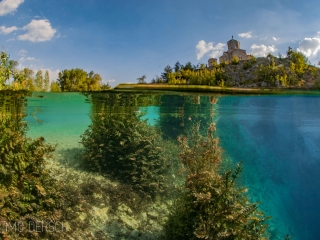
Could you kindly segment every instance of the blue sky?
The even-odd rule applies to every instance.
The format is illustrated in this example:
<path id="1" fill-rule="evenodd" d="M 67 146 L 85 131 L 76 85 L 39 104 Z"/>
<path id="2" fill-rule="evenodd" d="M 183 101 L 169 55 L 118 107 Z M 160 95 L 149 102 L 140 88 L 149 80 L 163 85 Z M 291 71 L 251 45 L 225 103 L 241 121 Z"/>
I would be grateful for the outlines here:
<path id="1" fill-rule="evenodd" d="M 226 48 L 226 43 L 232 36 L 241 42 L 241 48 L 256 56 L 264 56 L 270 52 L 275 55 L 285 54 L 289 46 L 294 49 L 298 49 L 307 55 L 312 64 L 316 64 L 320 59 L 320 0 L 299 1 L 291 0 L 222 0 L 122 0 L 1 0 L 0 5 L 0 36 L 1 50 L 9 53 L 12 59 L 19 61 L 21 67 L 29 67 L 36 71 L 39 69 L 50 70 L 51 79 L 55 80 L 59 71 L 74 68 L 81 68 L 88 72 L 92 70 L 100 74 L 105 82 L 109 81 L 112 87 L 122 82 L 136 82 L 136 78 L 146 74 L 148 81 L 160 74 L 166 65 L 174 65 L 177 60 L 184 64 L 190 61 L 194 64 L 207 62 L 210 57 L 219 57 Z"/>

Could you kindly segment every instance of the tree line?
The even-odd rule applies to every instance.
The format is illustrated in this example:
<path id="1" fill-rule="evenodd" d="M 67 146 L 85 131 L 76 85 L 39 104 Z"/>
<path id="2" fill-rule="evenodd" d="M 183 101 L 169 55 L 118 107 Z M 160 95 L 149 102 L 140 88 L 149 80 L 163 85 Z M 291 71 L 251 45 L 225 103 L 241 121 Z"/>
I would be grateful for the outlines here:
<path id="1" fill-rule="evenodd" d="M 166 66 L 160 76 L 157 76 L 151 80 L 151 83 L 184 84 L 218 86 L 234 86 L 235 82 L 232 78 L 233 72 L 241 76 L 245 70 L 252 69 L 252 77 L 255 82 L 264 82 L 268 84 L 268 86 L 281 86 L 285 87 L 294 86 L 303 86 L 306 78 L 315 80 L 314 86 L 320 88 L 320 79 L 319 81 L 320 72 L 319 68 L 311 65 L 306 56 L 304 56 L 301 52 L 295 51 L 289 47 L 286 57 L 284 58 L 280 55 L 278 58 L 269 53 L 265 59 L 269 59 L 268 64 L 258 64 L 257 59 L 253 56 L 248 60 L 242 60 L 240 64 L 238 57 L 234 57 L 231 62 L 213 63 L 213 66 L 208 67 L 204 64 L 193 65 L 190 61 L 185 65 L 180 64 L 179 61 L 172 67 L 169 65 Z M 235 67 L 235 65 L 241 65 L 240 69 Z"/>
<path id="2" fill-rule="evenodd" d="M 210 85 L 212 86 L 223 85 L 226 78 L 226 76 L 223 64 L 215 64 L 212 68 L 208 68 L 204 63 L 195 65 L 188 61 L 186 65 L 182 65 L 178 60 L 172 68 L 169 64 L 164 68 L 164 72 L 161 73 L 161 76 L 157 76 L 157 77 L 151 80 L 151 83 L 157 83 L 178 84 L 182 84 L 205 85 Z"/>
<path id="3" fill-rule="evenodd" d="M 26 68 L 20 69 L 18 68 L 19 64 L 17 61 L 11 60 L 9 54 L 3 51 L 2 51 L 0 55 L 0 90 L 5 89 L 21 90 L 21 89 L 33 91 L 50 91 L 54 92 L 65 91 L 71 92 L 72 91 L 97 91 L 109 89 L 111 87 L 107 84 L 103 84 L 101 76 L 97 73 L 91 71 L 88 73 L 82 69 L 78 68 L 72 69 L 66 69 L 58 73 L 58 80 L 50 82 L 50 78 L 49 71 L 38 70 L 36 73 L 32 69 Z"/>

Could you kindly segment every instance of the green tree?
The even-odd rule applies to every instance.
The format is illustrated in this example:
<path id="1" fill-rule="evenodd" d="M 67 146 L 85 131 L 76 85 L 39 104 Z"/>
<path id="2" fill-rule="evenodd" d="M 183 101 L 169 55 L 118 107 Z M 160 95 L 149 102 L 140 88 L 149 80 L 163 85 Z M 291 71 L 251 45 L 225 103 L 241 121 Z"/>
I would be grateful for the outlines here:
<path id="1" fill-rule="evenodd" d="M 0 90 L 4 87 L 6 82 L 9 81 L 9 80 L 13 73 L 14 63 L 15 62 L 10 61 L 10 57 L 6 52 L 2 51 L 0 54 Z"/>
<path id="2" fill-rule="evenodd" d="M 43 74 L 42 70 L 38 70 L 38 73 L 37 71 L 36 76 L 34 80 L 34 84 L 36 88 L 36 91 L 42 91 L 43 89 Z"/>
<path id="3" fill-rule="evenodd" d="M 177 61 L 174 67 L 175 72 L 180 72 L 180 71 L 183 67 L 184 66 L 180 64 L 179 61 Z"/>
<path id="4" fill-rule="evenodd" d="M 34 91 L 36 90 L 36 86 L 34 84 L 34 71 L 28 68 L 24 68 L 23 71 L 23 75 L 25 79 L 26 83 L 26 89 L 29 89 L 30 91 Z"/>
<path id="5" fill-rule="evenodd" d="M 95 73 L 92 71 L 88 73 L 82 69 L 77 68 L 75 69 L 69 69 L 71 70 L 66 69 L 59 73 L 59 76 L 57 80 L 59 84 L 62 91 L 96 91 L 101 90 L 102 80 L 101 76 L 99 74 Z"/>
<path id="6" fill-rule="evenodd" d="M 66 70 L 68 69 L 61 71 L 63 72 L 59 72 L 59 77 L 57 80 L 59 84 L 62 91 L 87 91 L 86 87 L 87 73 L 83 69 L 75 68 L 77 69 Z"/>
<path id="7" fill-rule="evenodd" d="M 161 78 L 165 81 L 163 82 L 168 83 L 168 74 L 172 73 L 173 70 L 172 69 L 170 65 L 168 65 L 164 68 L 164 72 L 162 73 L 161 74 Z"/>
<path id="8" fill-rule="evenodd" d="M 44 82 L 43 91 L 47 91 L 45 92 L 49 91 L 49 86 L 50 88 L 49 84 L 49 80 L 50 82 L 49 77 L 49 73 L 47 69 L 45 73 Z"/>
<path id="9" fill-rule="evenodd" d="M 138 84 L 142 84 L 146 83 L 145 80 L 147 78 L 146 75 L 144 75 L 142 76 L 138 78 L 137 77 L 138 83 Z"/>
<path id="10" fill-rule="evenodd" d="M 61 92 L 61 89 L 59 83 L 56 81 L 52 81 L 50 87 L 50 91 L 53 92 Z"/>
<path id="11" fill-rule="evenodd" d="M 109 83 L 105 84 L 102 84 L 100 88 L 100 90 L 107 90 L 111 88 L 111 85 L 110 87 Z"/>
<path id="12" fill-rule="evenodd" d="M 189 62 L 186 62 L 188 63 L 184 66 L 182 66 L 182 69 L 187 70 L 193 70 L 194 71 L 196 67 L 191 64 L 193 63 Z"/>
<path id="13" fill-rule="evenodd" d="M 86 80 L 86 85 L 84 90 L 87 91 L 97 91 L 101 89 L 102 85 L 102 79 L 100 75 L 91 71 L 88 75 L 87 79 Z"/>

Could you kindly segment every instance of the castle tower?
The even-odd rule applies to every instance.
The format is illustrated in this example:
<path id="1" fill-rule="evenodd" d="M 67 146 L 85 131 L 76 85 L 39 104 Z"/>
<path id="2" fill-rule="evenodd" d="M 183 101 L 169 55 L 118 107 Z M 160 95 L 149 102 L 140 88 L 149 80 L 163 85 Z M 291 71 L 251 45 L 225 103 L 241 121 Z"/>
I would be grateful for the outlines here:
<path id="1" fill-rule="evenodd" d="M 228 48 L 228 50 L 229 52 L 234 50 L 236 49 L 240 49 L 240 42 L 232 38 L 232 39 L 227 42 Z"/>
<path id="2" fill-rule="evenodd" d="M 240 49 L 240 42 L 234 39 L 233 40 L 233 35 L 232 38 L 232 39 L 227 42 L 228 48 L 229 49 L 225 52 L 223 54 L 219 59 L 220 63 L 225 62 L 231 62 L 234 57 L 238 58 L 238 60 L 247 60 L 251 58 L 251 55 L 247 55 L 246 50 Z"/>
<path id="3" fill-rule="evenodd" d="M 208 61 L 208 67 L 210 68 L 213 67 L 216 63 L 217 65 L 217 59 L 215 58 L 210 58 Z"/>

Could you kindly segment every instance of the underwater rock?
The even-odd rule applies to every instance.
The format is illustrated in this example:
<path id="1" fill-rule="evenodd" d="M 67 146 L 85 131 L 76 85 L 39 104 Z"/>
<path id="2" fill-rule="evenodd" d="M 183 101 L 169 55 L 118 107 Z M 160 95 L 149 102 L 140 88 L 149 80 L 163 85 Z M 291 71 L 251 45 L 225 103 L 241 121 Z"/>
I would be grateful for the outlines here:
<path id="1" fill-rule="evenodd" d="M 79 214 L 79 218 L 82 222 L 83 221 L 87 218 L 87 214 L 83 212 Z"/>
<path id="2" fill-rule="evenodd" d="M 147 215 L 147 214 L 148 213 L 145 212 L 141 213 L 139 219 L 141 220 L 139 221 L 146 222 L 148 220 Z"/>
<path id="3" fill-rule="evenodd" d="M 131 229 L 137 229 L 139 227 L 139 223 L 133 218 L 127 215 L 123 214 L 120 215 L 120 220 L 128 227 Z"/>
<path id="4" fill-rule="evenodd" d="M 109 207 L 100 208 L 96 207 L 93 207 L 92 210 L 92 215 L 94 216 L 95 220 L 100 222 L 104 222 L 108 221 L 108 215 Z"/>
<path id="5" fill-rule="evenodd" d="M 123 212 L 125 212 L 129 214 L 130 215 L 134 214 L 133 213 L 131 209 L 127 206 L 124 204 L 120 204 L 122 205 L 118 206 L 118 211 Z"/>
<path id="6" fill-rule="evenodd" d="M 128 207 L 127 212 L 129 215 L 133 215 L 133 213 L 131 209 L 129 208 Z"/>
<path id="7" fill-rule="evenodd" d="M 72 230 L 72 228 L 68 222 L 63 222 L 63 226 L 65 231 L 67 232 Z"/>
<path id="8" fill-rule="evenodd" d="M 152 210 L 147 213 L 149 217 L 150 216 L 152 218 L 157 218 L 158 217 L 158 213 L 154 210 Z"/>

